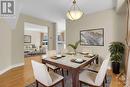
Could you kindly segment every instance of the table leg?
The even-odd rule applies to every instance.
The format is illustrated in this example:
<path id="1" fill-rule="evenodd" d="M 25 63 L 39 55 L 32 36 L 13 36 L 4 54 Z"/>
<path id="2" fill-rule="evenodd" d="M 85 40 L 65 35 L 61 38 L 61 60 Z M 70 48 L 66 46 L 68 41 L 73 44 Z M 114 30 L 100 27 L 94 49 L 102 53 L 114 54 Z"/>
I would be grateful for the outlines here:
<path id="1" fill-rule="evenodd" d="M 72 74 L 72 87 L 79 87 L 79 71 L 73 71 Z"/>

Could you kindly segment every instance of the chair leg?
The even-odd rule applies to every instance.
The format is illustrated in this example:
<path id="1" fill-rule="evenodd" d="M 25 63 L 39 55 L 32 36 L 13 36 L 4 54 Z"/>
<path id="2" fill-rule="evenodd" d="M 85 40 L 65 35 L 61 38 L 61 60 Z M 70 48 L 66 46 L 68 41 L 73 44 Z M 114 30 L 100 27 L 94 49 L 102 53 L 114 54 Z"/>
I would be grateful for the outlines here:
<path id="1" fill-rule="evenodd" d="M 63 69 L 61 70 L 63 77 L 64 75 L 64 70 Z"/>
<path id="2" fill-rule="evenodd" d="M 99 62 L 99 58 L 97 56 L 96 63 L 97 65 Z"/>
<path id="3" fill-rule="evenodd" d="M 64 78 L 62 81 L 62 87 L 64 87 Z"/>
<path id="4" fill-rule="evenodd" d="M 68 69 L 67 71 L 67 77 L 69 74 Z"/>
<path id="5" fill-rule="evenodd" d="M 103 81 L 103 87 L 105 87 L 105 81 Z"/>
<path id="6" fill-rule="evenodd" d="M 52 70 L 56 73 L 58 71 L 54 70 Z"/>
<path id="7" fill-rule="evenodd" d="M 107 76 L 105 74 L 105 83 L 107 83 Z"/>
<path id="8" fill-rule="evenodd" d="M 79 84 L 80 82 L 80 87 L 82 87 L 82 83 L 80 81 Z"/>
<path id="9" fill-rule="evenodd" d="M 48 72 L 49 71 L 49 67 L 47 67 Z"/>
<path id="10" fill-rule="evenodd" d="M 36 79 L 36 87 L 38 87 L 38 81 Z"/>

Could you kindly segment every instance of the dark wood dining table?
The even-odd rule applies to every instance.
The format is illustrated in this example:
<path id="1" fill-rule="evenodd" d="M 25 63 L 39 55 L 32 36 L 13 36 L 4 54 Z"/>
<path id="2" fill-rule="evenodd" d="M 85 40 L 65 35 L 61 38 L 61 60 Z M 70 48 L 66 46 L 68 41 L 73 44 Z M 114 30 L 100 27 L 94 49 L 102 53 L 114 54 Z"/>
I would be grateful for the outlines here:
<path id="1" fill-rule="evenodd" d="M 81 70 L 82 69 L 86 66 L 90 64 L 95 61 L 96 61 L 97 64 L 98 62 L 98 55 L 96 55 L 90 58 L 91 57 L 87 57 L 81 56 L 80 58 L 86 61 L 84 62 L 79 64 L 79 63 L 72 62 L 71 60 L 76 58 L 74 57 L 76 56 L 70 55 L 65 55 L 67 56 L 57 59 L 53 59 L 49 57 L 43 58 L 42 59 L 42 63 L 46 64 L 44 63 L 46 63 L 56 66 L 60 68 L 66 69 L 70 72 L 72 73 L 72 87 L 79 87 L 79 74 Z"/>

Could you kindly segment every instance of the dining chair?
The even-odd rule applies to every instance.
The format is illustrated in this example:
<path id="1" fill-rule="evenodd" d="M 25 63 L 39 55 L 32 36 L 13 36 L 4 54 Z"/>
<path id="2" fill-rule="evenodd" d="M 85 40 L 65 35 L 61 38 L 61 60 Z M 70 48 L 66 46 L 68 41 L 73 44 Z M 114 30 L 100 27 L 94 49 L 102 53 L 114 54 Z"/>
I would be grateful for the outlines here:
<path id="1" fill-rule="evenodd" d="M 87 70 L 85 69 L 92 71 L 98 72 L 103 62 L 103 61 L 97 64 L 98 63 L 92 63 L 89 65 L 88 65 L 82 69 Z"/>
<path id="2" fill-rule="evenodd" d="M 83 68 L 84 69 L 89 69 L 87 70 L 98 72 L 102 64 L 104 59 L 98 57 L 99 63 L 98 64 L 96 63 L 92 63 L 89 65 Z M 106 58 L 110 58 L 110 54 L 109 56 L 108 54 Z"/>
<path id="3" fill-rule="evenodd" d="M 103 62 L 103 59 L 100 58 L 100 63 L 96 64 L 97 63 L 92 63 L 92 64 L 85 67 L 82 69 L 86 69 L 90 71 L 98 73 L 98 71 L 99 71 L 101 66 Z M 105 81 L 107 84 L 107 79 L 105 75 Z M 108 55 L 107 58 L 110 58 L 110 55 Z"/>
<path id="4" fill-rule="evenodd" d="M 109 61 L 109 57 L 108 59 L 105 59 L 102 64 L 98 72 L 98 73 L 86 70 L 82 71 L 79 76 L 80 86 L 81 87 L 82 82 L 83 83 L 86 84 L 90 86 L 98 87 L 102 86 L 105 87 L 105 82 L 104 81 L 106 74 Z"/>
<path id="5" fill-rule="evenodd" d="M 68 49 L 65 48 L 61 50 L 61 54 L 64 55 L 69 52 Z"/>
<path id="6" fill-rule="evenodd" d="M 52 72 L 48 72 L 47 68 L 45 64 L 42 64 L 33 60 L 31 60 L 32 64 L 33 72 L 34 72 L 34 76 L 36 80 L 36 87 L 38 87 L 38 85 L 39 83 L 45 87 L 52 87 L 61 82 L 62 82 L 62 87 L 64 87 L 64 77 L 60 75 L 59 75 L 56 73 Z"/>
<path id="7" fill-rule="evenodd" d="M 61 55 L 64 56 L 69 52 L 67 48 L 65 48 L 61 50 Z M 69 73 L 69 72 L 70 71 L 66 70 L 68 76 Z M 63 74 L 62 75 L 64 76 L 64 72 L 62 68 L 62 72 Z"/>
<path id="8" fill-rule="evenodd" d="M 64 72 L 63 69 L 60 68 L 56 66 L 46 63 L 46 64 L 48 68 L 48 72 L 50 68 L 52 70 L 55 72 L 57 72 L 57 70 L 61 70 L 62 75 L 64 76 Z M 57 55 L 56 50 L 49 50 L 51 51 L 47 51 L 47 55 L 43 56 L 45 55 L 41 56 L 44 58 L 47 57 L 53 57 Z"/>
<path id="9" fill-rule="evenodd" d="M 56 56 L 57 52 L 56 54 L 56 50 L 51 50 L 47 52 L 47 57 L 51 57 Z M 53 65 L 46 63 L 46 64 L 48 67 L 48 69 L 52 69 L 54 71 L 58 71 L 56 70 L 61 69 Z"/>

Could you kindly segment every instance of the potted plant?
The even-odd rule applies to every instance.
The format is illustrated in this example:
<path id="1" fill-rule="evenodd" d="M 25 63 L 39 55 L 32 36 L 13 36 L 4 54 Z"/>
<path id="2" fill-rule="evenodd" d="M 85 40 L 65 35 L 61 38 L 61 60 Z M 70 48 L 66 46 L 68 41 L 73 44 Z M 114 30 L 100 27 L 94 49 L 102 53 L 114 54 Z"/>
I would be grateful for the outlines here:
<path id="1" fill-rule="evenodd" d="M 75 56 L 77 52 L 76 50 L 80 42 L 81 41 L 78 41 L 74 44 L 68 44 L 68 47 L 69 45 L 72 49 L 73 47 L 74 53 Z"/>
<path id="2" fill-rule="evenodd" d="M 112 69 L 113 73 L 118 74 L 120 73 L 120 64 L 124 55 L 124 51 L 125 45 L 123 43 L 119 42 L 112 42 L 110 46 L 109 45 L 109 50 L 111 54 L 110 57 L 111 57 L 112 65 Z"/>

